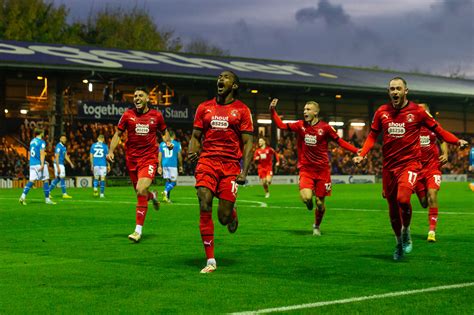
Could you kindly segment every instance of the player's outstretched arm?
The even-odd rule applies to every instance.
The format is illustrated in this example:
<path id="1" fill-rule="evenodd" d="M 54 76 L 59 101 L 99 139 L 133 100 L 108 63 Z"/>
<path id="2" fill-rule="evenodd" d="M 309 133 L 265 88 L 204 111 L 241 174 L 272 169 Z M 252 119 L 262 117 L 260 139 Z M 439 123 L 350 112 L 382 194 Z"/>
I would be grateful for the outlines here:
<path id="1" fill-rule="evenodd" d="M 342 139 L 343 138 L 339 138 L 337 141 L 337 142 L 340 146 L 346 150 L 347 150 L 355 154 L 359 153 L 358 152 L 358 149 L 356 147 Z"/>
<path id="2" fill-rule="evenodd" d="M 274 98 L 271 102 L 269 106 L 269 111 L 270 109 L 272 119 L 275 123 L 279 129 L 288 129 L 288 126 L 285 124 L 283 122 L 276 111 L 276 106 L 278 102 L 278 98 Z"/>
<path id="3" fill-rule="evenodd" d="M 106 157 L 107 160 L 111 162 L 115 161 L 114 160 L 114 153 L 113 153 L 118 144 L 119 144 L 120 138 L 123 133 L 121 130 L 117 129 L 112 139 L 110 144 L 110 148 L 109 152 Z"/>
<path id="4" fill-rule="evenodd" d="M 196 162 L 199 158 L 199 153 L 201 149 L 201 144 L 202 130 L 194 128 L 191 137 L 189 144 L 188 151 L 188 160 L 191 162 Z"/>
<path id="5" fill-rule="evenodd" d="M 248 133 L 242 133 L 242 139 L 244 147 L 243 150 L 243 168 L 241 173 L 237 176 L 236 180 L 237 184 L 241 185 L 245 184 L 246 179 L 252 159 L 253 137 L 253 135 Z"/>
<path id="6" fill-rule="evenodd" d="M 353 162 L 356 164 L 360 164 L 367 154 L 373 147 L 376 141 L 378 134 L 372 130 L 371 130 L 360 152 L 357 156 L 353 158 Z"/>

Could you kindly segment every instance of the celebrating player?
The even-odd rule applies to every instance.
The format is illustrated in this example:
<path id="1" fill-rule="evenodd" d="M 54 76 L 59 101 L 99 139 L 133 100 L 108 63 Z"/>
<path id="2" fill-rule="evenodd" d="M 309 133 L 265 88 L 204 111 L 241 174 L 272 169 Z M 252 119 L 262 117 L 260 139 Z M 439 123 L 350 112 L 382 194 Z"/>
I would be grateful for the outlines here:
<path id="1" fill-rule="evenodd" d="M 396 248 L 393 257 L 395 261 L 403 258 L 404 254 L 412 252 L 412 242 L 410 234 L 410 224 L 412 213 L 410 199 L 414 189 L 421 166 L 420 161 L 421 152 L 420 147 L 420 132 L 423 125 L 433 132 L 445 142 L 457 144 L 462 148 L 466 146 L 467 142 L 459 139 L 449 132 L 441 128 L 431 115 L 414 103 L 407 99 L 408 89 L 406 81 L 400 77 L 396 77 L 389 81 L 388 92 L 391 102 L 380 106 L 374 116 L 370 132 L 359 155 L 352 159 L 356 164 L 360 163 L 374 144 L 379 133 L 383 131 L 383 169 L 382 173 L 383 187 L 383 192 L 388 202 L 391 224 L 397 240 Z"/>
<path id="2" fill-rule="evenodd" d="M 260 179 L 264 189 L 265 193 L 265 198 L 270 198 L 269 187 L 272 181 L 273 173 L 273 157 L 277 158 L 276 159 L 276 166 L 279 166 L 279 162 L 280 160 L 279 156 L 273 148 L 267 146 L 265 138 L 260 138 L 258 141 L 259 148 L 255 150 L 254 155 L 254 160 L 258 166 L 258 175 Z"/>
<path id="3" fill-rule="evenodd" d="M 169 132 L 171 140 L 172 148 L 170 149 L 165 142 L 161 142 L 159 148 L 159 159 L 158 173 L 163 175 L 163 177 L 166 181 L 165 185 L 165 189 L 162 193 L 163 201 L 167 202 L 171 202 L 170 198 L 170 194 L 171 190 L 175 187 L 178 175 L 178 170 L 181 174 L 183 172 L 182 159 L 181 149 L 181 145 L 179 141 L 175 140 L 175 133 L 170 130 Z"/>
<path id="4" fill-rule="evenodd" d="M 56 186 L 60 182 L 62 193 L 62 198 L 67 199 L 73 198 L 67 194 L 66 187 L 65 179 L 66 173 L 65 168 L 64 161 L 66 161 L 70 164 L 71 168 L 74 168 L 74 164 L 71 161 L 67 152 L 66 143 L 67 139 L 65 135 L 60 135 L 60 142 L 56 146 L 55 151 L 54 168 L 55 178 L 52 182 L 50 188 L 50 193 Z"/>
<path id="5" fill-rule="evenodd" d="M 44 135 L 44 131 L 40 129 L 35 129 L 34 133 L 35 137 L 31 140 L 29 148 L 29 162 L 30 166 L 29 175 L 29 180 L 25 186 L 22 194 L 19 200 L 20 204 L 27 205 L 26 201 L 26 197 L 28 193 L 33 186 L 35 181 L 43 181 L 43 188 L 45 199 L 45 204 L 56 204 L 50 200 L 49 193 L 49 172 L 47 162 L 45 162 L 46 152 L 45 154 L 46 142 L 42 139 Z"/>
<path id="6" fill-rule="evenodd" d="M 330 166 L 328 154 L 328 144 L 331 140 L 337 142 L 341 147 L 354 153 L 357 153 L 358 149 L 342 139 L 338 136 L 334 128 L 319 118 L 320 107 L 318 103 L 314 101 L 307 101 L 304 107 L 304 120 L 298 120 L 297 122 L 284 124 L 275 109 L 278 102 L 276 98 L 271 101 L 270 106 L 271 115 L 273 120 L 279 129 L 295 131 L 298 135 L 297 142 L 300 197 L 310 211 L 313 209 L 313 194 L 315 197 L 316 206 L 315 213 L 315 222 L 313 225 L 313 235 L 317 236 L 321 236 L 320 225 L 326 210 L 325 203 L 325 197 L 331 195 L 331 187 Z"/>
<path id="7" fill-rule="evenodd" d="M 90 159 L 91 169 L 93 173 L 94 177 L 93 184 L 93 191 L 94 196 L 99 196 L 98 188 L 100 179 L 100 198 L 104 198 L 105 184 L 105 180 L 107 172 L 110 171 L 110 166 L 106 159 L 106 154 L 107 156 L 109 150 L 107 146 L 104 142 L 104 135 L 100 134 L 97 139 L 97 142 L 92 145 L 90 149 Z"/>
<path id="8" fill-rule="evenodd" d="M 210 273 L 215 271 L 217 267 L 214 252 L 214 226 L 212 218 L 212 203 L 214 195 L 219 199 L 218 212 L 218 218 L 220 223 L 227 226 L 229 232 L 233 233 L 237 230 L 238 224 L 237 212 L 234 206 L 237 194 L 238 184 L 244 184 L 252 158 L 253 132 L 253 124 L 249 108 L 243 103 L 236 99 L 239 86 L 239 79 L 232 71 L 224 71 L 217 78 L 217 94 L 216 98 L 202 103 L 198 106 L 194 120 L 193 131 L 189 146 L 188 158 L 191 162 L 199 160 L 195 171 L 196 185 L 200 208 L 200 231 L 207 258 L 207 264 L 200 273 Z M 240 160 L 243 156 L 243 169 L 240 168 Z"/>
<path id="9" fill-rule="evenodd" d="M 436 238 L 435 231 L 438 219 L 438 206 L 437 195 L 440 188 L 441 180 L 441 174 L 440 167 L 448 161 L 448 148 L 446 142 L 441 142 L 440 146 L 442 153 L 440 156 L 439 152 L 436 134 L 423 126 L 420 132 L 421 160 L 421 169 L 418 175 L 415 190 L 423 208 L 429 207 L 428 217 L 429 225 L 429 230 L 427 240 L 430 242 L 436 242 Z M 420 107 L 430 113 L 429 106 L 426 104 L 419 104 Z"/>
<path id="10" fill-rule="evenodd" d="M 147 89 L 143 87 L 137 87 L 134 92 L 134 102 L 135 108 L 126 110 L 120 119 L 115 133 L 111 141 L 109 153 L 107 155 L 107 159 L 112 162 L 114 161 L 114 151 L 119 143 L 122 134 L 127 130 L 127 141 L 125 145 L 126 151 L 126 163 L 132 183 L 137 195 L 136 216 L 136 227 L 134 232 L 127 237 L 136 244 L 140 241 L 142 234 L 142 229 L 148 208 L 148 201 L 151 200 L 155 209 L 159 210 L 159 200 L 158 202 L 156 191 L 150 192 L 148 190 L 155 176 L 158 164 L 158 156 L 157 131 L 161 132 L 166 143 L 170 146 L 170 138 L 162 115 L 160 111 L 148 107 L 149 97 L 149 93 Z"/>

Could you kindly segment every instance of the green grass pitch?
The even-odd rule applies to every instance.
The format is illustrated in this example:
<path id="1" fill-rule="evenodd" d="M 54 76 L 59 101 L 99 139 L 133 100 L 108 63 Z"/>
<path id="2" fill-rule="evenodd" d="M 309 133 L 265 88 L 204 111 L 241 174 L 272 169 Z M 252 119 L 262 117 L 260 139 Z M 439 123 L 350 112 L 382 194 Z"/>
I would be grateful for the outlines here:
<path id="1" fill-rule="evenodd" d="M 467 183 L 444 183 L 439 195 L 440 209 L 436 244 L 426 242 L 428 224 L 427 211 L 419 206 L 416 196 L 412 197 L 413 211 L 412 228 L 413 252 L 400 262 L 393 262 L 392 257 L 395 242 L 390 226 L 386 202 L 381 198 L 381 185 L 334 185 L 332 196 L 327 198 L 327 211 L 321 228 L 323 237 L 312 237 L 313 214 L 299 200 L 297 186 L 271 186 L 271 198 L 265 200 L 261 186 L 239 187 L 238 206 L 240 224 L 237 233 L 232 235 L 218 223 L 215 206 L 214 213 L 217 272 L 208 275 L 198 274 L 206 260 L 199 233 L 199 213 L 194 187 L 177 187 L 172 192 L 173 204 L 163 204 L 159 212 L 155 212 L 150 205 L 141 243 L 133 244 L 126 238 L 135 227 L 135 196 L 131 188 L 106 188 L 106 199 L 93 198 L 91 189 L 68 189 L 73 200 L 61 200 L 59 188 L 54 192 L 56 206 L 45 206 L 41 189 L 33 189 L 28 196 L 28 206 L 22 206 L 17 202 L 22 190 L 0 190 L 0 314 L 51 313 L 138 313 L 178 313 L 207 314 L 239 312 L 343 299 L 474 282 L 474 193 L 468 189 Z M 461 288 L 344 303 L 297 310 L 297 314 L 474 314 L 474 285 Z"/>

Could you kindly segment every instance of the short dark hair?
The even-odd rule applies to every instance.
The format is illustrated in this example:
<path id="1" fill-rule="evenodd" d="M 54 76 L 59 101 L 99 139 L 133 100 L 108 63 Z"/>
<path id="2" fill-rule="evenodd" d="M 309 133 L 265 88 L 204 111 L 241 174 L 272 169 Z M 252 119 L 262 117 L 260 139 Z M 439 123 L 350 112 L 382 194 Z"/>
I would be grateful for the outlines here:
<path id="1" fill-rule="evenodd" d="M 230 73 L 233 75 L 234 79 L 234 83 L 237 83 L 235 84 L 240 85 L 240 81 L 239 77 L 232 71 L 228 70 L 226 71 Z"/>
<path id="2" fill-rule="evenodd" d="M 395 80 L 400 80 L 404 83 L 405 87 L 407 87 L 407 83 L 405 79 L 403 77 L 397 76 L 393 78 L 388 82 L 391 82 Z"/>
<path id="3" fill-rule="evenodd" d="M 237 84 L 238 88 L 237 89 L 233 89 L 233 93 L 234 97 L 239 97 L 240 80 L 239 78 L 233 71 L 229 70 L 224 70 L 232 74 L 234 78 L 234 84 Z"/>
<path id="4" fill-rule="evenodd" d="M 137 91 L 142 91 L 146 93 L 147 94 L 149 94 L 149 91 L 147 87 L 143 86 L 138 86 L 140 87 L 136 87 L 134 91 L 136 92 Z"/>

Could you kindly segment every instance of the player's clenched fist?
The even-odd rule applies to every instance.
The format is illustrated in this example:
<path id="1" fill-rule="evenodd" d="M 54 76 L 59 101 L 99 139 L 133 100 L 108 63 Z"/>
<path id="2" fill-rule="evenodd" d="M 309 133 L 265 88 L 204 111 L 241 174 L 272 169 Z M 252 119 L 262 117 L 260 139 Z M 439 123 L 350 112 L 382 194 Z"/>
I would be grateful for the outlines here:
<path id="1" fill-rule="evenodd" d="M 274 98 L 274 100 L 273 98 L 270 104 L 269 107 L 270 110 L 276 108 L 277 104 L 279 100 L 278 98 Z"/>
<path id="2" fill-rule="evenodd" d="M 360 156 L 356 156 L 352 159 L 354 163 L 354 164 L 358 165 L 363 161 L 364 157 Z"/>
<path id="3" fill-rule="evenodd" d="M 114 162 L 114 153 L 110 152 L 109 152 L 106 157 L 107 160 L 111 162 Z"/>

